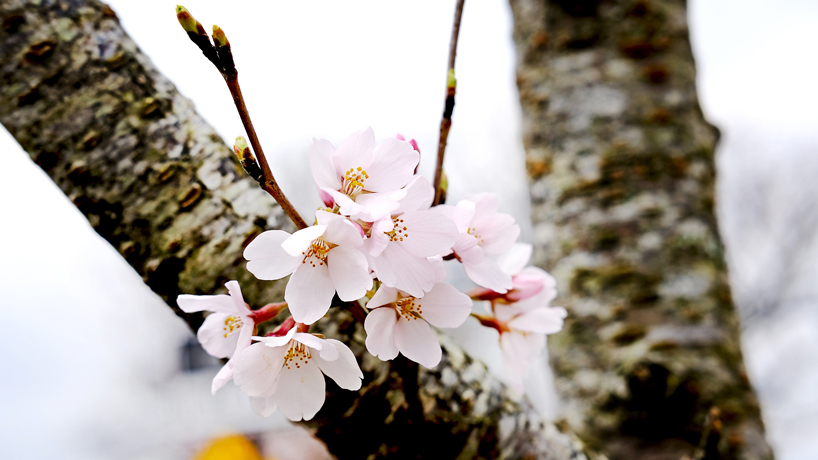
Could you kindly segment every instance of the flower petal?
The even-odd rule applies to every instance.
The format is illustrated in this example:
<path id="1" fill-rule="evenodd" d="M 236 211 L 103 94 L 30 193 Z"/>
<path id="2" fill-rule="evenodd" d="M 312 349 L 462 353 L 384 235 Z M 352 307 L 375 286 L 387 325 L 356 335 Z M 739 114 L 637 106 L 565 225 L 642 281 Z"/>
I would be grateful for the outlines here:
<path id="1" fill-rule="evenodd" d="M 467 274 L 472 281 L 481 286 L 502 294 L 506 293 L 512 286 L 511 276 L 501 270 L 494 260 L 487 257 L 478 264 L 473 264 L 463 263 L 464 267 Z"/>
<path id="2" fill-rule="evenodd" d="M 229 314 L 237 314 L 236 307 L 233 301 L 229 295 L 209 295 L 201 296 L 182 294 L 177 297 L 177 304 L 182 311 L 188 313 L 203 311 L 219 312 Z"/>
<path id="3" fill-rule="evenodd" d="M 324 348 L 325 344 L 325 340 L 308 333 L 297 333 L 293 335 L 293 339 L 305 345 L 310 348 L 320 351 Z"/>
<path id="4" fill-rule="evenodd" d="M 365 320 L 364 328 L 367 334 L 366 341 L 366 347 L 370 354 L 379 358 L 384 361 L 394 359 L 398 354 L 398 349 L 394 342 L 394 332 L 397 319 L 397 313 L 392 307 L 382 307 L 370 311 Z"/>
<path id="5" fill-rule="evenodd" d="M 450 328 L 458 327 L 463 324 L 471 312 L 472 308 L 472 302 L 468 295 L 461 292 L 453 286 L 445 283 L 436 283 L 432 289 L 421 298 L 416 301 L 423 311 L 422 317 L 431 324 L 437 327 Z"/>
<path id="6" fill-rule="evenodd" d="M 420 175 L 415 175 L 405 188 L 406 194 L 400 201 L 400 206 L 392 213 L 397 214 L 411 211 L 422 210 L 429 210 L 434 197 L 434 189 L 425 177 Z"/>
<path id="7" fill-rule="evenodd" d="M 233 378 L 236 385 L 240 386 L 242 391 L 249 396 L 260 396 L 271 390 L 282 370 L 284 362 L 284 357 L 289 348 L 285 347 L 270 348 L 261 343 L 256 343 L 244 350 L 236 361 Z"/>
<path id="8" fill-rule="evenodd" d="M 234 370 L 234 363 L 228 362 L 221 368 L 212 381 L 211 388 L 211 394 L 213 395 L 230 380 L 233 378 Z"/>
<path id="9" fill-rule="evenodd" d="M 411 255 L 422 257 L 431 257 L 450 250 L 454 244 L 459 234 L 456 226 L 452 220 L 436 212 L 424 211 L 412 211 L 399 216 L 396 221 L 396 226 L 403 230 L 402 241 L 397 242 Z"/>
<path id="10" fill-rule="evenodd" d="M 539 308 L 531 310 L 520 315 L 509 321 L 508 325 L 510 328 L 522 331 L 543 334 L 552 334 L 561 331 L 563 326 L 563 321 L 567 314 L 566 310 L 561 307 L 553 307 L 549 308 Z"/>
<path id="11" fill-rule="evenodd" d="M 528 368 L 531 363 L 541 352 L 545 345 L 545 337 L 540 334 L 525 334 L 512 332 L 500 334 L 500 346 L 503 353 L 504 361 L 509 380 L 512 382 L 519 382 L 518 391 L 522 391 L 522 379 L 528 375 Z"/>
<path id="12" fill-rule="evenodd" d="M 390 304 L 396 302 L 398 295 L 398 289 L 382 284 L 366 305 L 368 309 L 372 310 L 378 307 Z"/>
<path id="13" fill-rule="evenodd" d="M 369 176 L 364 185 L 365 190 L 376 192 L 388 192 L 402 188 L 407 184 L 414 174 L 414 170 L 419 160 L 419 153 L 407 142 L 392 138 L 382 140 L 374 149 L 372 163 L 365 168 Z"/>
<path id="14" fill-rule="evenodd" d="M 484 258 L 484 253 L 482 249 L 478 244 L 478 240 L 473 236 L 467 233 L 460 233 L 458 236 L 452 249 L 453 249 L 460 261 L 465 264 L 478 264 L 482 262 Z"/>
<path id="15" fill-rule="evenodd" d="M 296 328 L 291 328 L 285 335 L 281 336 L 259 337 L 253 337 L 253 339 L 257 340 L 265 344 L 266 346 L 275 348 L 287 345 L 296 333 Z"/>
<path id="16" fill-rule="evenodd" d="M 355 391 L 360 389 L 363 377 L 362 373 L 355 357 L 351 350 L 344 344 L 339 341 L 332 339 L 327 339 L 325 349 L 332 349 L 336 350 L 336 359 L 332 360 L 326 360 L 322 353 L 319 357 L 313 356 L 317 364 L 323 373 L 334 380 L 338 386 L 347 390 Z"/>
<path id="17" fill-rule="evenodd" d="M 330 306 L 335 290 L 326 265 L 312 264 L 310 260 L 299 266 L 293 273 L 285 289 L 285 300 L 288 304 L 291 315 L 296 322 L 307 324 L 311 324 L 325 315 Z"/>
<path id="18" fill-rule="evenodd" d="M 325 395 L 325 383 L 323 375 L 317 364 L 314 360 L 299 367 L 293 366 L 281 372 L 273 398 L 280 411 L 291 421 L 308 420 L 312 419 L 324 403 Z"/>
<path id="19" fill-rule="evenodd" d="M 272 397 L 250 397 L 250 404 L 253 411 L 258 415 L 262 417 L 268 417 L 274 413 L 276 409 L 275 398 L 271 396 Z"/>
<path id="20" fill-rule="evenodd" d="M 335 166 L 337 174 L 341 177 L 351 168 L 363 167 L 364 168 L 368 167 L 373 158 L 373 150 L 375 146 L 375 139 L 373 130 L 369 127 L 356 132 L 343 141 L 343 142 L 333 154 L 333 162 Z"/>
<path id="21" fill-rule="evenodd" d="M 239 283 L 234 280 L 226 282 L 225 287 L 227 288 L 232 300 L 234 303 L 237 312 L 243 316 L 247 316 L 251 311 L 248 307 L 243 298 Z"/>
<path id="22" fill-rule="evenodd" d="M 238 315 L 233 316 L 223 313 L 211 313 L 205 319 L 202 325 L 197 332 L 197 338 L 202 346 L 208 354 L 217 358 L 228 358 L 232 356 L 236 350 L 239 337 L 239 333 L 235 329 L 240 323 L 235 320 L 239 320 Z M 234 332 L 226 330 L 228 324 L 232 325 Z M 243 328 L 249 325 L 239 326 Z"/>
<path id="23" fill-rule="evenodd" d="M 418 363 L 428 368 L 434 368 L 440 361 L 442 356 L 442 352 L 437 336 L 426 321 L 420 319 L 406 320 L 400 317 L 394 329 L 394 338 L 395 344 L 402 354 L 409 359 Z"/>
<path id="24" fill-rule="evenodd" d="M 362 207 L 358 214 L 362 220 L 369 222 L 377 220 L 394 212 L 400 206 L 399 199 L 403 193 L 402 191 L 397 191 L 393 193 L 371 193 L 359 195 L 355 201 L 358 205 Z"/>
<path id="25" fill-rule="evenodd" d="M 338 245 L 355 247 L 359 247 L 363 245 L 363 240 L 357 227 L 349 220 L 342 216 L 324 211 L 317 211 L 316 218 L 320 225 L 326 225 L 326 230 L 322 237 L 327 241 Z"/>
<path id="26" fill-rule="evenodd" d="M 433 268 L 435 276 L 435 282 L 439 283 L 445 281 L 448 277 L 448 272 L 445 264 L 441 256 L 436 256 L 427 258 Z"/>
<path id="27" fill-rule="evenodd" d="M 497 262 L 501 269 L 502 270 L 510 275 L 517 275 L 522 271 L 530 259 L 532 254 L 533 248 L 532 244 L 522 243 L 515 243 L 508 252 L 498 258 Z"/>
<path id="28" fill-rule="evenodd" d="M 291 256 L 298 257 L 303 257 L 303 254 L 310 246 L 314 240 L 324 235 L 327 227 L 326 225 L 315 225 L 297 231 L 294 233 L 281 243 L 281 247 Z"/>
<path id="29" fill-rule="evenodd" d="M 293 257 L 282 248 L 282 243 L 291 236 L 287 232 L 274 230 L 263 232 L 250 242 L 244 251 L 244 258 L 248 260 L 247 269 L 260 280 L 274 280 L 282 278 L 292 273 L 299 264 L 302 259 Z"/>
<path id="30" fill-rule="evenodd" d="M 372 259 L 375 264 L 373 268 L 382 282 L 388 286 L 395 287 L 406 292 L 415 297 L 422 297 L 424 292 L 431 289 L 435 281 L 435 274 L 432 265 L 426 258 L 414 256 L 409 254 L 397 244 L 390 242 L 379 257 Z"/>
<path id="31" fill-rule="evenodd" d="M 324 139 L 314 139 L 309 151 L 309 161 L 314 180 L 319 187 L 327 187 L 337 190 L 341 188 L 341 182 L 340 177 L 336 171 L 332 158 L 335 148 L 330 142 Z"/>
<path id="32" fill-rule="evenodd" d="M 339 246 L 330 250 L 327 261 L 330 276 L 337 292 L 342 301 L 354 301 L 364 296 L 372 287 L 373 282 L 369 272 L 369 266 L 365 255 L 358 250 L 350 247 L 343 246 Z"/>

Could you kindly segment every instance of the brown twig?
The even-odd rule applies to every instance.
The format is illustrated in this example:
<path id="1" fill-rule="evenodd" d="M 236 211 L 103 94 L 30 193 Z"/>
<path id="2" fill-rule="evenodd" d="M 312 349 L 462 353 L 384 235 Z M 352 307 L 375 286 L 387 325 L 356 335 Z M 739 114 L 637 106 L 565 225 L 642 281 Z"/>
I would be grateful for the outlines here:
<path id="1" fill-rule="evenodd" d="M 455 100 L 456 82 L 454 75 L 454 69 L 458 39 L 463 8 L 465 0 L 458 0 L 455 11 L 454 21 L 450 43 L 447 76 L 446 96 L 445 105 L 440 127 L 440 132 L 437 161 L 433 185 L 435 190 L 435 196 L 433 205 L 440 204 L 442 195 L 443 162 L 449 131 L 452 123 L 451 119 L 454 107 Z"/>
<path id="2" fill-rule="evenodd" d="M 254 150 L 262 173 L 262 178 L 254 177 L 260 184 L 261 188 L 270 194 L 292 220 L 299 229 L 307 228 L 307 224 L 281 190 L 274 177 L 259 142 L 243 97 L 240 88 L 230 45 L 222 29 L 214 25 L 213 30 L 213 44 L 200 22 L 195 19 L 185 7 L 177 6 L 177 18 L 189 37 L 218 70 L 223 77 L 230 91 L 247 135 Z"/>
<path id="3" fill-rule="evenodd" d="M 260 182 L 261 188 L 269 193 L 278 203 L 284 211 L 292 220 L 299 229 L 307 228 L 307 224 L 281 190 L 274 178 L 262 149 L 245 104 L 238 81 L 237 72 L 231 75 L 227 75 L 223 74 L 248 137 L 249 141 L 253 148 L 263 175 L 264 182 Z"/>

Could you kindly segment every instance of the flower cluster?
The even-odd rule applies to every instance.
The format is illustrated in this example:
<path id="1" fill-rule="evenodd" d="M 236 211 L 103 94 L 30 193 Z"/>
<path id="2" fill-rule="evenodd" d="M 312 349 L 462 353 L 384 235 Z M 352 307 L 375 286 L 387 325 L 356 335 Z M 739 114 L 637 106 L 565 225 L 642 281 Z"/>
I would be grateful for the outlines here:
<path id="1" fill-rule="evenodd" d="M 229 359 L 213 381 L 213 393 L 231 379 L 250 397 L 253 409 L 265 417 L 277 408 L 291 420 L 311 419 L 324 404 L 325 374 L 346 390 L 358 390 L 364 377 L 352 352 L 344 343 L 309 332 L 310 325 L 326 315 L 336 296 L 342 301 L 365 303 L 368 312 L 364 324 L 367 351 L 385 361 L 401 355 L 424 366 L 435 367 L 443 354 L 434 328 L 456 328 L 472 314 L 484 325 L 497 329 L 513 382 L 521 381 L 528 364 L 544 347 L 544 335 L 559 331 L 566 310 L 547 307 L 556 294 L 553 279 L 541 269 L 526 266 L 532 247 L 514 244 L 521 230 L 511 216 L 497 212 L 497 197 L 486 193 L 468 196 L 455 205 L 431 206 L 436 192 L 425 178 L 415 173 L 419 160 L 417 145 L 400 137 L 377 142 L 370 128 L 355 133 L 336 148 L 327 140 L 315 139 L 308 154 L 312 173 L 326 208 L 316 211 L 314 224 L 290 234 L 279 230 L 262 232 L 244 249 L 248 270 L 260 280 L 275 280 L 290 276 L 282 304 L 271 304 L 253 311 L 244 302 L 237 281 L 227 283 L 229 295 L 203 296 L 179 295 L 178 302 L 182 311 L 211 311 L 197 335 L 208 354 Z M 448 273 L 444 260 L 462 263 L 469 278 L 480 287 L 467 295 L 445 282 Z M 275 331 L 258 337 L 257 326 L 288 308 L 290 315 Z M 490 316 L 472 313 L 473 300 L 488 301 Z"/>

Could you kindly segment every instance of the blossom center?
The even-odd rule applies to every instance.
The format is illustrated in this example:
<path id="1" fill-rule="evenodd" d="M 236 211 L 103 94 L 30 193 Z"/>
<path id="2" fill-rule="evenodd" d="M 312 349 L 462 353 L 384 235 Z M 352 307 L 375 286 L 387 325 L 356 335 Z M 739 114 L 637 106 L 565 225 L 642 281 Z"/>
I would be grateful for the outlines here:
<path id="1" fill-rule="evenodd" d="M 368 174 L 361 166 L 356 168 L 351 168 L 345 172 L 343 182 L 343 192 L 354 199 L 363 191 L 365 180 L 369 178 Z"/>
<path id="2" fill-rule="evenodd" d="M 294 366 L 298 369 L 300 369 L 302 363 L 306 365 L 311 357 L 310 349 L 302 343 L 292 340 L 289 348 L 284 358 L 284 364 L 288 370 Z"/>
<path id="3" fill-rule="evenodd" d="M 241 318 L 237 316 L 228 316 L 224 321 L 223 330 L 225 339 L 228 335 L 233 333 L 239 330 L 244 324 Z"/>
<path id="4" fill-rule="evenodd" d="M 485 242 L 481 235 L 476 233 L 477 231 L 475 228 L 471 227 L 467 228 L 467 233 L 472 236 L 476 239 L 478 240 L 478 245 Z"/>
<path id="5" fill-rule="evenodd" d="M 411 321 L 412 320 L 422 319 L 422 306 L 415 297 L 406 297 L 396 301 L 396 309 L 399 314 L 407 320 Z"/>
<path id="6" fill-rule="evenodd" d="M 393 230 L 384 233 L 391 239 L 389 240 L 395 242 L 400 241 L 404 241 L 404 239 L 409 237 L 408 229 L 403 219 L 399 217 L 392 217 L 393 225 Z"/>
<path id="7" fill-rule="evenodd" d="M 315 239 L 306 250 L 301 252 L 303 256 L 302 264 L 310 263 L 314 268 L 317 262 L 319 266 L 325 264 L 329 253 L 332 248 L 336 246 L 320 237 Z"/>

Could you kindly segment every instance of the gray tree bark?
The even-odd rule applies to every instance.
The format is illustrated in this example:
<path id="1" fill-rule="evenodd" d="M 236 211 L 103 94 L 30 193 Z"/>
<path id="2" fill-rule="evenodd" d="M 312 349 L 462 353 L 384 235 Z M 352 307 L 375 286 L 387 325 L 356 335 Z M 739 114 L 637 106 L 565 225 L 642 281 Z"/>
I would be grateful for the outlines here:
<path id="1" fill-rule="evenodd" d="M 245 269 L 241 251 L 252 238 L 267 228 L 292 229 L 279 207 L 242 172 L 229 148 L 126 35 L 111 8 L 95 0 L 0 0 L 0 121 L 88 219 L 93 228 L 122 254 L 148 285 L 196 330 L 202 316 L 182 314 L 174 303 L 179 293 L 204 294 L 222 293 L 225 281 L 237 278 L 250 305 L 258 306 L 281 298 L 283 284 L 256 281 Z M 444 360 L 435 370 L 418 369 L 404 359 L 384 363 L 365 353 L 363 328 L 348 311 L 335 308 L 318 326 L 326 335 L 350 342 L 366 375 L 361 392 L 340 391 L 330 381 L 326 405 L 309 424 L 338 458 L 538 458 L 559 460 L 585 458 L 581 442 L 541 419 L 526 401 L 514 402 L 481 363 L 474 361 L 443 337 Z M 180 29 L 179 45 L 195 56 L 199 53 Z"/>
<path id="2" fill-rule="evenodd" d="M 570 310 L 564 331 L 548 339 L 559 392 L 565 402 L 563 418 L 589 445 L 615 459 L 765 459 L 773 457 L 764 439 L 757 401 L 743 369 L 738 320 L 727 282 L 723 251 L 714 214 L 714 151 L 719 132 L 705 121 L 696 97 L 694 63 L 688 36 L 685 0 L 511 0 L 518 57 L 518 84 L 524 116 L 524 139 L 531 190 L 536 263 L 556 275 L 561 295 L 557 302 Z"/>

